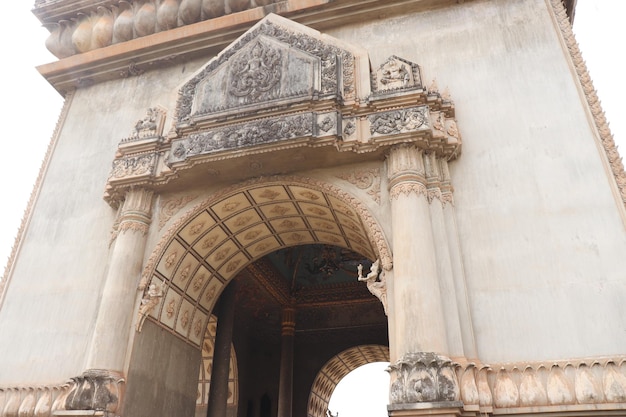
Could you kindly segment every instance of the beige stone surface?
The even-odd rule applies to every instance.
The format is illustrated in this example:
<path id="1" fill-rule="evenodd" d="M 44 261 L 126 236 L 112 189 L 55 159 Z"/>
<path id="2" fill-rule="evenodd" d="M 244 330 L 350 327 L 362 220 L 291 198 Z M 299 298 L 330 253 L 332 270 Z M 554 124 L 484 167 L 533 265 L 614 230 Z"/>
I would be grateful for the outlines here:
<path id="1" fill-rule="evenodd" d="M 160 342 L 134 330 L 143 289 L 156 269 L 171 281 L 160 305 L 147 313 L 146 328 L 154 334 L 160 324 L 171 331 L 164 343 L 171 350 L 189 352 L 202 340 L 189 329 L 207 316 L 183 297 L 178 288 L 188 284 L 187 294 L 209 312 L 221 288 L 221 283 L 207 281 L 204 296 L 188 282 L 188 272 L 197 267 L 193 257 L 177 258 L 181 243 L 170 244 L 169 238 L 179 236 L 182 242 L 215 227 L 201 221 L 204 202 L 233 231 L 246 215 L 247 206 L 235 209 L 241 218 L 227 218 L 229 207 L 248 201 L 268 209 L 254 230 L 267 241 L 255 250 L 238 228 L 234 236 L 244 249 L 232 256 L 234 241 L 218 235 L 220 248 L 202 248 L 227 279 L 250 259 L 275 247 L 267 225 L 271 223 L 270 205 L 262 195 L 308 193 L 282 200 L 283 209 L 297 208 L 321 219 L 320 226 L 300 230 L 303 241 L 341 239 L 354 242 L 365 237 L 362 253 L 381 256 L 388 271 L 390 354 L 393 362 L 406 353 L 423 349 L 478 362 L 458 368 L 462 400 L 470 405 L 501 408 L 544 407 L 547 413 L 564 385 L 581 413 L 591 397 L 601 402 L 621 402 L 620 389 L 626 390 L 623 361 L 606 359 L 596 367 L 593 357 L 620 358 L 626 345 L 626 278 L 626 216 L 616 183 L 548 0 L 472 1 L 424 11 L 380 17 L 327 28 L 323 32 L 368 53 L 372 72 L 382 66 L 392 54 L 419 65 L 425 85 L 432 79 L 454 99 L 456 120 L 463 142 L 463 155 L 448 162 L 455 203 L 432 209 L 444 199 L 409 187 L 400 205 L 392 202 L 383 150 L 360 156 L 349 149 L 341 151 L 294 150 L 277 153 L 215 161 L 160 187 L 153 205 L 153 216 L 142 258 L 144 275 L 129 276 L 128 288 L 140 287 L 126 302 L 136 306 L 121 323 L 130 330 L 130 340 L 102 363 L 124 363 L 124 370 L 145 379 L 168 378 L 182 386 L 194 385 L 184 374 L 152 369 L 148 357 Z M 83 83 L 67 100 L 71 99 L 10 274 L 0 314 L 0 387 L 39 386 L 49 390 L 100 361 L 88 359 L 112 251 L 111 233 L 115 231 L 116 211 L 102 198 L 121 139 L 129 137 L 148 109 L 157 106 L 165 112 L 165 131 L 171 133 L 179 90 L 213 56 L 209 54 L 148 66 L 139 74 L 120 78 L 111 71 L 99 84 Z M 147 37 L 63 60 L 42 69 L 49 76 L 73 77 L 83 64 L 146 48 L 152 51 L 172 33 L 162 32 L 159 39 Z M 358 201 L 362 222 L 353 235 L 332 232 L 326 217 L 333 215 L 341 225 L 351 224 L 340 206 L 347 201 Z M 163 394 L 183 403 L 191 394 L 182 389 L 170 390 L 162 379 Z M 415 313 L 437 310 L 437 329 L 427 336 L 429 319 Z M 590 387 L 579 382 L 590 366 L 599 382 Z M 310 155 L 309 165 L 297 172 L 293 155 Z M 48 398 L 19 391 L 20 404 Z M 574 370 L 562 361 L 557 367 L 541 364 L 581 357 Z M 358 138 L 369 126 L 354 115 Z M 482 364 L 517 364 L 500 372 Z M 2 391 L 0 399 L 7 408 L 12 394 Z M 323 205 L 306 200 L 306 195 L 327 199 Z M 265 177 L 286 173 L 290 175 L 273 183 Z M 426 254 L 432 263 L 412 266 Z M 543 386 L 538 389 L 533 372 L 541 375 Z M 220 172 L 237 173 L 237 180 L 225 178 Z M 279 228 L 281 238 L 299 240 Z M 310 217 L 293 215 L 293 225 Z M 377 180 L 361 182 L 354 173 Z M 422 293 L 424 278 L 430 287 L 429 294 Z M 181 359 L 180 370 L 194 367 Z M 358 75 L 367 77 L 368 69 L 358 68 Z M 187 320 L 195 310 L 205 315 Z M 181 264 L 168 266 L 170 256 Z M 561 368 L 570 374 L 560 380 Z M 531 362 L 531 372 L 522 365 Z"/>

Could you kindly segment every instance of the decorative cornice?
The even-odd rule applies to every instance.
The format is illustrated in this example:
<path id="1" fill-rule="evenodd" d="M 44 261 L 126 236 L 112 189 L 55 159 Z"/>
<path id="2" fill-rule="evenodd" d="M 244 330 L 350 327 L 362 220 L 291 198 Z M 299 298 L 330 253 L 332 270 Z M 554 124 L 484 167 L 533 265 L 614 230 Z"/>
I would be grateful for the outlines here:
<path id="1" fill-rule="evenodd" d="M 591 113 L 609 164 L 617 185 L 622 202 L 626 205 L 626 174 L 622 160 L 619 154 L 599 99 L 577 43 L 565 8 L 561 0 L 549 0 L 554 11 L 558 24 L 578 77 Z"/>
<path id="2" fill-rule="evenodd" d="M 19 248 L 31 218 L 33 209 L 41 188 L 43 180 L 51 160 L 52 154 L 57 143 L 62 129 L 68 114 L 74 94 L 75 92 L 71 91 L 65 94 L 65 98 L 63 106 L 60 112 L 59 117 L 47 148 L 44 158 L 34 185 L 17 233 L 11 252 L 4 270 L 3 276 L 0 280 L 0 310 L 2 307 L 3 303 Z"/>

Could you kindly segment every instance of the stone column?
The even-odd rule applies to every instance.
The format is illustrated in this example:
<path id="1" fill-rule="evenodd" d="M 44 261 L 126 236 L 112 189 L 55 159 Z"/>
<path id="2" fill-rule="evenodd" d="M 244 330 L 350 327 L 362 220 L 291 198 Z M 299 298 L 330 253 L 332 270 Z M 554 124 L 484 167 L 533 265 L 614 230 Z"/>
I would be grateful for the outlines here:
<path id="1" fill-rule="evenodd" d="M 224 290 L 220 298 L 219 311 L 212 364 L 211 380 L 209 392 L 209 400 L 208 404 L 207 417 L 226 417 L 229 391 L 228 384 L 229 379 L 230 359 L 234 321 L 235 301 L 235 296 L 236 290 L 235 283 L 231 281 Z"/>
<path id="2" fill-rule="evenodd" d="M 390 342 L 391 357 L 400 358 L 390 368 L 391 377 L 389 413 L 393 416 L 456 415 L 462 405 L 458 400 L 458 384 L 451 361 L 445 355 L 449 354 L 446 325 L 439 273 L 441 267 L 438 263 L 429 202 L 423 151 L 411 144 L 401 144 L 393 147 L 388 156 L 387 163 L 391 204 L 393 255 L 393 313 L 395 338 Z"/>
<path id="3" fill-rule="evenodd" d="M 142 188 L 131 188 L 127 193 L 120 209 L 115 239 L 111 250 L 108 267 L 95 326 L 87 358 L 87 371 L 82 375 L 73 379 L 74 383 L 67 398 L 65 406 L 67 410 L 107 410 L 113 413 L 121 402 L 123 390 L 120 385 L 122 381 L 134 310 L 149 226 L 151 221 L 151 212 L 153 192 Z"/>
<path id="4" fill-rule="evenodd" d="M 293 372 L 295 321 L 295 309 L 292 307 L 284 307 L 282 312 L 281 349 L 280 377 L 279 384 L 278 413 L 278 417 L 292 417 L 293 384 Z"/>
<path id="5" fill-rule="evenodd" d="M 422 156 L 423 152 L 413 145 L 401 144 L 392 148 L 387 160 L 391 203 L 394 283 L 395 323 L 396 339 L 393 348 L 399 357 L 410 352 L 432 352 L 447 353 L 448 349 L 436 262 L 436 254 L 430 216 L 425 174 Z"/>
<path id="6" fill-rule="evenodd" d="M 146 243 L 147 234 L 151 220 L 151 211 L 153 196 L 153 192 L 142 188 L 131 188 L 126 194 L 119 217 L 119 223 L 109 262 L 109 267 L 106 277 L 103 293 L 100 299 L 100 305 L 87 363 L 87 369 L 102 369 L 114 371 L 123 371 L 130 332 L 132 328 L 133 312 L 137 294 L 137 287 L 141 273 L 142 264 Z"/>

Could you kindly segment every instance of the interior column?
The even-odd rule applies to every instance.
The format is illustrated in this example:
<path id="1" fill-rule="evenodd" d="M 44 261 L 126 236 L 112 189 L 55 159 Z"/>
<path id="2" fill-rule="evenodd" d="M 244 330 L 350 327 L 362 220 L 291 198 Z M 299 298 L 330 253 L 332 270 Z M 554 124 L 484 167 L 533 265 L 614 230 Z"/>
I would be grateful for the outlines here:
<path id="1" fill-rule="evenodd" d="M 235 283 L 231 281 L 226 287 L 220 296 L 217 327 L 214 348 L 212 365 L 211 380 L 209 391 L 207 417 L 226 417 L 229 391 L 228 385 L 229 379 L 230 357 L 233 332 L 236 288 Z"/>
<path id="2" fill-rule="evenodd" d="M 279 385 L 278 412 L 278 417 L 291 417 L 292 413 L 293 385 L 294 336 L 295 334 L 295 309 L 292 307 L 284 307 L 282 311 L 281 348 L 280 376 Z"/>

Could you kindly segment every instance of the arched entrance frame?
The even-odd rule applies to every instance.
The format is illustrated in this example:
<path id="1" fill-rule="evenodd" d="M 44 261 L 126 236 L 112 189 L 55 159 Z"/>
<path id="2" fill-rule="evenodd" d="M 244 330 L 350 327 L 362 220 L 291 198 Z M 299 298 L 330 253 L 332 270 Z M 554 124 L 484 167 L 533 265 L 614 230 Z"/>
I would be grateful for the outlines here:
<path id="1" fill-rule="evenodd" d="M 360 200 L 333 184 L 305 177 L 285 176 L 253 180 L 227 188 L 212 195 L 192 208 L 169 228 L 160 240 L 144 268 L 140 288 L 145 291 L 144 299 L 150 299 L 150 288 L 161 287 L 150 311 L 140 311 L 140 315 L 147 314 L 150 320 L 195 346 L 200 346 L 210 312 L 226 283 L 248 264 L 279 248 L 307 244 L 323 243 L 348 248 L 373 260 L 380 259 L 384 269 L 391 269 L 391 251 L 379 223 Z"/>
<path id="2" fill-rule="evenodd" d="M 362 346 L 356 346 L 345 350 L 331 358 L 319 371 L 312 385 L 307 408 L 307 417 L 324 417 L 331 397 L 338 383 L 350 372 L 360 367 L 369 363 L 380 362 L 389 362 L 389 347 L 378 345 L 364 345 Z"/>

